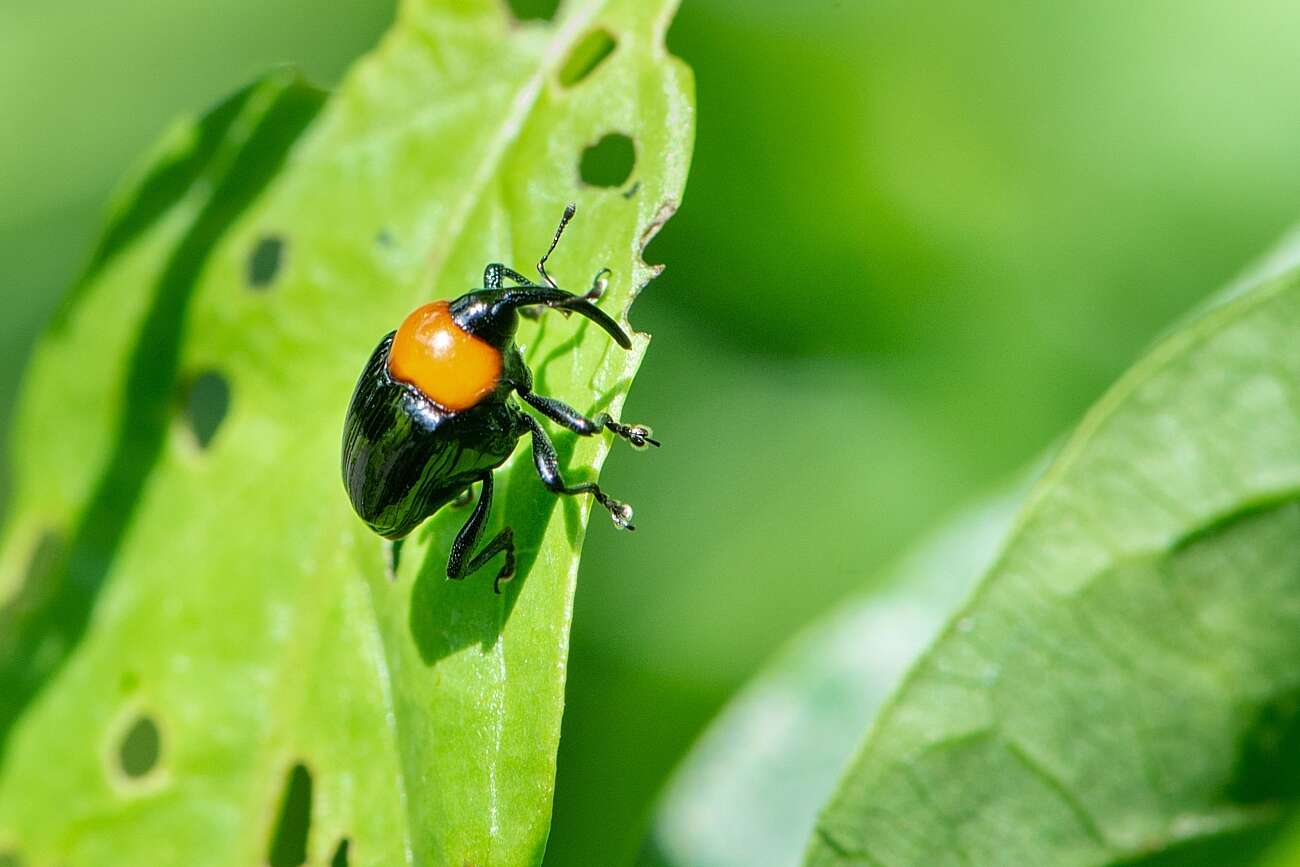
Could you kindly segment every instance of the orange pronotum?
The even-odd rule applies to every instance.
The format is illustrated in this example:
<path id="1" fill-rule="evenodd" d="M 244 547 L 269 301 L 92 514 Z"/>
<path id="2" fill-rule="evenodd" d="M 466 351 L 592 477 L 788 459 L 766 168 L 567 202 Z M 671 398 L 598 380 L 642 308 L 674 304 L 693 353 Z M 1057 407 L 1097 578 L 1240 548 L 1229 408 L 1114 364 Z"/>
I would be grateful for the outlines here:
<path id="1" fill-rule="evenodd" d="M 447 301 L 438 301 L 418 307 L 399 325 L 389 353 L 388 368 L 394 379 L 413 385 L 432 401 L 449 410 L 459 411 L 471 408 L 496 387 L 501 373 L 502 357 L 497 349 L 462 330 L 452 318 Z"/>

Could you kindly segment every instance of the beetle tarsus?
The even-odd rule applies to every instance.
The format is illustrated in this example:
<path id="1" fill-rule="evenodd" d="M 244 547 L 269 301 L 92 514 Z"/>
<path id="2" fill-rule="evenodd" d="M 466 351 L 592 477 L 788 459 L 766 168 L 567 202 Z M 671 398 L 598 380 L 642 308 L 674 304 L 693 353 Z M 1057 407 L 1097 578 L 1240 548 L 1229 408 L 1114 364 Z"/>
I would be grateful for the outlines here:
<path id="1" fill-rule="evenodd" d="M 660 447 L 661 442 L 653 437 L 653 431 L 647 424 L 624 424 L 616 421 L 607 413 L 600 413 L 590 419 L 561 401 L 536 394 L 526 387 L 518 387 L 520 397 L 531 406 L 556 423 L 581 435 L 593 436 L 607 430 L 627 441 L 638 450 L 651 446 Z"/>
<path id="2" fill-rule="evenodd" d="M 502 593 L 501 585 L 512 580 L 515 574 L 516 564 L 516 555 L 512 540 L 512 531 L 508 527 L 505 532 L 509 532 L 511 543 L 505 549 L 505 562 L 493 582 L 493 592 L 499 595 Z"/>
<path id="3" fill-rule="evenodd" d="M 500 289 L 504 287 L 504 281 L 508 279 L 522 287 L 529 287 L 538 286 L 531 279 L 501 263 L 491 263 L 485 267 L 483 278 L 483 289 Z M 522 307 L 517 309 L 520 316 L 532 320 L 540 319 L 540 307 Z"/>
<path id="4" fill-rule="evenodd" d="M 632 507 L 628 504 L 610 498 L 597 489 L 593 492 L 597 499 L 609 512 L 612 520 L 617 528 L 634 532 L 635 528 L 632 522 L 634 515 Z"/>
<path id="5" fill-rule="evenodd" d="M 590 289 L 581 297 L 589 301 L 594 302 L 600 299 L 604 294 L 608 286 L 608 279 L 613 273 L 610 268 L 604 267 L 597 272 L 593 278 Z"/>
<path id="6" fill-rule="evenodd" d="M 650 446 L 657 448 L 661 446 L 661 442 L 653 437 L 653 431 L 649 426 L 642 424 L 625 425 L 617 422 L 606 415 L 604 419 L 604 426 L 618 436 L 626 440 L 637 450 L 643 450 Z"/>
<path id="7" fill-rule="evenodd" d="M 484 289 L 495 289 L 502 288 L 506 278 L 521 286 L 528 286 L 535 285 L 529 278 L 501 263 L 491 263 L 485 267 L 483 278 Z"/>

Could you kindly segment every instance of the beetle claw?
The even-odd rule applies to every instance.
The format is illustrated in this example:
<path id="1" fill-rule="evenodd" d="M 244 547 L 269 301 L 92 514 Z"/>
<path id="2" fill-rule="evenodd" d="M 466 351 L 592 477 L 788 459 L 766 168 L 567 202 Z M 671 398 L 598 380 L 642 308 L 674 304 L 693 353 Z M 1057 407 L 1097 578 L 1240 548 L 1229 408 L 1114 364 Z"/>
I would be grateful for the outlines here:
<path id="1" fill-rule="evenodd" d="M 632 522 L 634 513 L 632 507 L 628 504 L 610 499 L 605 504 L 610 511 L 611 519 L 617 528 L 634 532 L 635 528 Z"/>
<path id="2" fill-rule="evenodd" d="M 628 440 L 633 446 L 639 450 L 643 450 L 649 446 L 660 447 L 661 443 L 657 440 L 653 438 L 653 431 L 649 426 L 641 425 L 632 425 L 629 431 Z"/>
<path id="3" fill-rule="evenodd" d="M 626 425 L 611 421 L 605 424 L 612 432 L 628 441 L 635 449 L 642 450 L 650 446 L 661 447 L 661 442 L 653 438 L 653 430 L 647 425 L 640 424 Z"/>
<path id="4" fill-rule="evenodd" d="M 591 287 L 582 297 L 586 300 L 593 302 L 601 298 L 608 287 L 608 278 L 613 273 L 610 268 L 606 267 L 599 270 L 593 279 Z"/>
<path id="5" fill-rule="evenodd" d="M 507 553 L 507 562 L 498 573 L 493 582 L 493 589 L 494 593 L 500 595 L 502 592 L 501 585 L 512 580 L 515 573 L 515 559 L 512 551 Z"/>

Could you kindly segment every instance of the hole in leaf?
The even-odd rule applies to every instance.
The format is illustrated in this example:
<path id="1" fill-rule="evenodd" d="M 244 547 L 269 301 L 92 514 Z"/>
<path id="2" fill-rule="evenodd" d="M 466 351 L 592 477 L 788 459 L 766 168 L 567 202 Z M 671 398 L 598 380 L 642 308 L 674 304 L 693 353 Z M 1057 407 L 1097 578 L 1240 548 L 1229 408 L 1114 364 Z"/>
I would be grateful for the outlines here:
<path id="1" fill-rule="evenodd" d="M 130 727 L 123 738 L 119 750 L 119 763 L 122 770 L 129 778 L 137 779 L 144 776 L 154 769 L 158 762 L 161 751 L 161 738 L 159 730 L 153 719 L 146 715 L 141 715 Z"/>
<path id="2" fill-rule="evenodd" d="M 212 441 L 228 410 L 230 401 L 230 389 L 226 379 L 222 374 L 212 371 L 207 371 L 196 377 L 189 386 L 185 407 L 186 417 L 197 443 L 201 449 L 206 449 Z"/>
<path id="3" fill-rule="evenodd" d="M 616 187 L 622 185 L 631 175 L 635 162 L 635 147 L 630 137 L 620 133 L 612 133 L 603 137 L 600 141 L 584 150 L 580 163 L 580 175 L 583 182 L 593 186 L 604 187 Z"/>
<path id="4" fill-rule="evenodd" d="M 298 763 L 290 771 L 287 778 L 279 815 L 271 840 L 268 856 L 269 867 L 298 867 L 306 862 L 307 842 L 311 819 L 312 783 L 311 775 L 305 765 Z"/>
<path id="5" fill-rule="evenodd" d="M 573 49 L 559 73 L 559 79 L 562 85 L 571 87 L 589 76 L 616 48 L 617 42 L 609 32 L 602 29 L 597 29 L 587 34 Z"/>
<path id="6" fill-rule="evenodd" d="M 559 6 L 559 0 L 507 0 L 508 6 L 517 20 L 552 20 Z"/>
<path id="7" fill-rule="evenodd" d="M 256 289 L 266 289 L 274 279 L 280 269 L 283 255 L 284 241 L 278 236 L 267 235 L 259 240 L 249 257 L 247 279 L 250 287 Z"/>
<path id="8" fill-rule="evenodd" d="M 348 858 L 350 842 L 348 838 L 343 838 L 339 843 L 335 852 L 330 862 L 330 867 L 348 867 L 349 862 Z"/>

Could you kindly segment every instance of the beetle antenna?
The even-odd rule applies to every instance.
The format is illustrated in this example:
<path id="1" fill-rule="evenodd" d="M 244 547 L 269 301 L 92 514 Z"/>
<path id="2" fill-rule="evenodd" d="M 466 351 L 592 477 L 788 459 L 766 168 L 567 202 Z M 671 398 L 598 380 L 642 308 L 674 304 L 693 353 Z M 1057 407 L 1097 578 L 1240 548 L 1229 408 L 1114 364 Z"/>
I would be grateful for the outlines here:
<path id="1" fill-rule="evenodd" d="M 569 203 L 564 211 L 549 248 L 537 263 L 537 270 L 547 284 L 553 288 L 559 288 L 555 282 L 546 271 L 545 264 L 547 260 L 556 247 L 567 225 L 576 213 L 576 207 L 575 203 Z"/>

